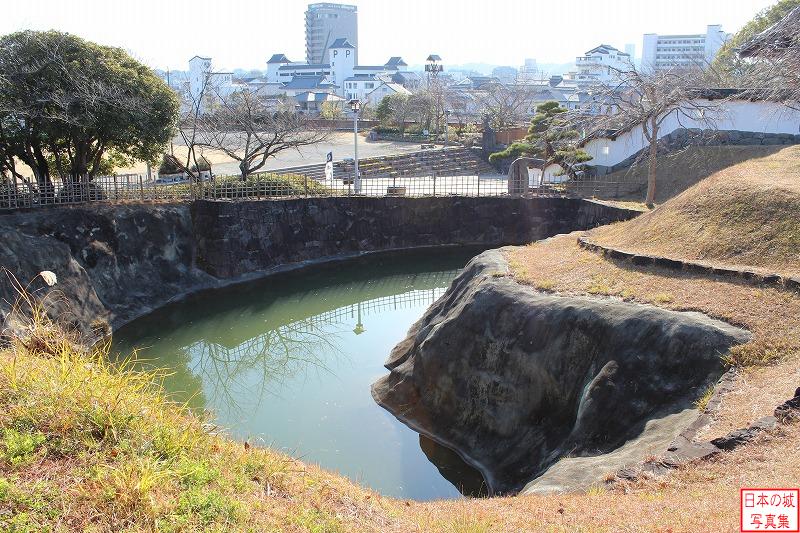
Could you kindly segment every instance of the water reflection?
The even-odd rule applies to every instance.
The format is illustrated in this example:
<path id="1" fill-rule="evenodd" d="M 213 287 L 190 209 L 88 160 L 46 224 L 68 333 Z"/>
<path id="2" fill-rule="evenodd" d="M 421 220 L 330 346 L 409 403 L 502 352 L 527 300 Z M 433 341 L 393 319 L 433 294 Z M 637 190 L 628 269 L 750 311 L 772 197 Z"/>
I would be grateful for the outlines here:
<path id="1" fill-rule="evenodd" d="M 390 495 L 420 499 L 459 496 L 455 487 L 464 487 L 464 494 L 480 494 L 481 477 L 454 453 L 426 441 L 375 404 L 368 389 L 371 383 L 386 372 L 382 365 L 391 348 L 403 338 L 408 328 L 444 290 L 473 253 L 463 251 L 368 260 L 277 278 L 202 295 L 139 320 L 119 332 L 114 344 L 119 353 L 128 353 L 134 346 L 146 348 L 139 354 L 151 364 L 168 368 L 173 372 L 165 381 L 165 388 L 194 408 L 212 411 L 216 422 L 240 438 L 255 438 L 343 474 Z"/>

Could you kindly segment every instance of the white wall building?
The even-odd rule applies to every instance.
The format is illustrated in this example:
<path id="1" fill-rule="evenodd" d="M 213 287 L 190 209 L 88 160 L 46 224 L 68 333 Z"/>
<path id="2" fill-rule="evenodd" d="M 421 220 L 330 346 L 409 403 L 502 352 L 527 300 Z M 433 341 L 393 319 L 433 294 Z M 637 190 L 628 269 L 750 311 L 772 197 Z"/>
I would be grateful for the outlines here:
<path id="1" fill-rule="evenodd" d="M 609 45 L 603 44 L 588 51 L 582 56 L 577 57 L 575 63 L 576 70 L 565 75 L 565 80 L 581 86 L 610 83 L 619 79 L 619 73 L 629 71 L 633 68 L 633 59 L 629 54 Z"/>
<path id="2" fill-rule="evenodd" d="M 775 102 L 739 100 L 720 103 L 719 107 L 713 111 L 715 129 L 719 131 L 741 131 L 746 132 L 800 135 L 800 111 L 795 111 Z M 594 166 L 613 167 L 648 146 L 648 142 L 645 138 L 641 124 L 612 138 L 599 138 L 590 140 L 583 149 L 594 158 L 588 164 Z M 684 116 L 679 117 L 677 112 L 673 112 L 663 122 L 659 130 L 659 139 L 680 128 L 707 128 L 706 120 L 692 120 Z M 707 110 L 706 115 L 713 113 Z"/>
<path id="3" fill-rule="evenodd" d="M 235 89 L 233 82 L 233 74 L 230 72 L 213 72 L 211 58 L 205 57 L 195 56 L 189 60 L 189 90 L 193 99 L 196 99 L 203 92 L 211 97 L 216 94 L 222 97 L 226 97 L 233 93 Z"/>
<path id="4" fill-rule="evenodd" d="M 363 98 L 363 101 L 368 105 L 374 109 L 384 97 L 397 94 L 408 96 L 412 94 L 410 91 L 399 84 L 390 82 L 380 81 L 378 85 L 372 90 L 366 93 Z"/>
<path id="5" fill-rule="evenodd" d="M 721 25 L 708 25 L 705 34 L 679 35 L 669 35 L 645 34 L 643 38 L 642 59 L 642 67 L 646 69 L 665 69 L 677 67 L 702 66 L 706 65 L 712 61 L 723 44 L 730 38 L 730 34 L 723 32 Z"/>

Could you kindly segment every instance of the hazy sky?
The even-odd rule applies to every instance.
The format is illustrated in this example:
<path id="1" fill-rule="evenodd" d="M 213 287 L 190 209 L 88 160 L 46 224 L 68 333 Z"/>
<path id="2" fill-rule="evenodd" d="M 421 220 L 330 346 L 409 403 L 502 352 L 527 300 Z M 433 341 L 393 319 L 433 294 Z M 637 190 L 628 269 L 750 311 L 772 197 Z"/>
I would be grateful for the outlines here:
<path id="1" fill-rule="evenodd" d="M 534 57 L 541 63 L 562 63 L 603 42 L 621 48 L 627 43 L 635 43 L 637 56 L 641 53 L 642 33 L 703 33 L 707 24 L 722 24 L 725 31 L 735 32 L 758 11 L 773 4 L 775 0 L 616 0 L 604 2 L 577 0 L 360 0 L 349 2 L 358 6 L 360 64 L 383 64 L 392 55 L 400 55 L 410 64 L 422 64 L 429 53 L 438 53 L 445 65 L 473 62 L 520 65 L 525 57 Z M 304 13 L 308 0 L 0 0 L 0 4 L 8 4 L 0 20 L 0 34 L 23 29 L 56 29 L 70 32 L 98 42 L 122 47 L 144 62 L 156 68 L 186 69 L 187 60 L 195 54 L 212 56 L 216 69 L 263 68 L 270 54 L 283 51 L 291 60 L 304 60 Z"/>

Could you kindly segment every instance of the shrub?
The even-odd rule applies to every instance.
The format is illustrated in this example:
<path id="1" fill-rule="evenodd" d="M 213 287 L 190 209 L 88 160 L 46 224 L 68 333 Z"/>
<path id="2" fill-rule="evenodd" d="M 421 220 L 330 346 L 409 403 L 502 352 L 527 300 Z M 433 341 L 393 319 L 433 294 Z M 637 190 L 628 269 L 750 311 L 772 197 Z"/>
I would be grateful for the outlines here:
<path id="1" fill-rule="evenodd" d="M 209 160 L 203 156 L 200 156 L 197 160 L 196 164 L 192 165 L 191 170 L 194 172 L 198 172 L 211 171 L 211 164 Z"/>
<path id="2" fill-rule="evenodd" d="M 313 179 L 300 175 L 280 175 L 265 173 L 249 175 L 245 181 L 236 176 L 229 176 L 218 179 L 204 188 L 204 195 L 208 198 L 242 198 L 258 196 L 270 197 L 275 196 L 301 196 L 306 194 L 315 195 L 323 195 L 330 192 L 330 189 L 320 184 Z"/>
<path id="3" fill-rule="evenodd" d="M 162 157 L 162 161 L 158 171 L 160 175 L 161 174 L 175 174 L 183 172 L 182 166 L 174 155 L 166 154 Z"/>
<path id="4" fill-rule="evenodd" d="M 371 130 L 378 134 L 400 134 L 400 129 L 396 127 L 376 126 Z"/>

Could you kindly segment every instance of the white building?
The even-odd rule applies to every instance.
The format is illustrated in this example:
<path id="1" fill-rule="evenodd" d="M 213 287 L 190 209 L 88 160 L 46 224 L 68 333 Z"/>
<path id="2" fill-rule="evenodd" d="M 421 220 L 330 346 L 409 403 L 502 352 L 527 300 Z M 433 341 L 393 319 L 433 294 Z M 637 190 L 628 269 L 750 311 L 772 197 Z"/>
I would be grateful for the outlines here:
<path id="1" fill-rule="evenodd" d="M 189 60 L 189 90 L 193 99 L 197 99 L 202 93 L 211 97 L 218 95 L 221 97 L 226 97 L 233 93 L 235 89 L 233 81 L 233 74 L 230 72 L 213 72 L 211 58 L 198 56 L 195 56 Z"/>
<path id="2" fill-rule="evenodd" d="M 408 89 L 397 83 L 381 81 L 374 89 L 366 93 L 360 100 L 363 100 L 366 104 L 374 109 L 384 97 L 399 94 L 409 96 L 412 94 Z"/>
<path id="3" fill-rule="evenodd" d="M 406 81 L 406 75 L 411 73 L 401 70 L 408 66 L 400 56 L 391 57 L 384 66 L 357 65 L 356 54 L 358 49 L 346 38 L 337 38 L 327 47 L 327 63 L 304 63 L 292 62 L 283 54 L 274 54 L 267 62 L 267 71 L 266 80 L 272 94 L 286 94 L 292 96 L 307 92 L 316 94 L 325 93 L 333 93 L 346 100 L 356 99 L 365 100 L 368 94 L 385 84 L 397 85 L 395 78 Z M 409 78 L 409 83 L 415 82 Z"/>
<path id="4" fill-rule="evenodd" d="M 677 67 L 702 66 L 709 64 L 714 58 L 724 43 L 730 38 L 730 34 L 723 32 L 721 25 L 708 25 L 705 34 L 682 35 L 669 35 L 645 34 L 643 38 L 642 61 L 642 67 L 646 69 L 665 69 Z"/>
<path id="5" fill-rule="evenodd" d="M 629 54 L 609 45 L 603 44 L 588 51 L 582 56 L 577 57 L 575 63 L 576 70 L 565 75 L 564 80 L 582 86 L 611 83 L 618 79 L 621 72 L 630 71 L 633 67 L 633 59 Z"/>

